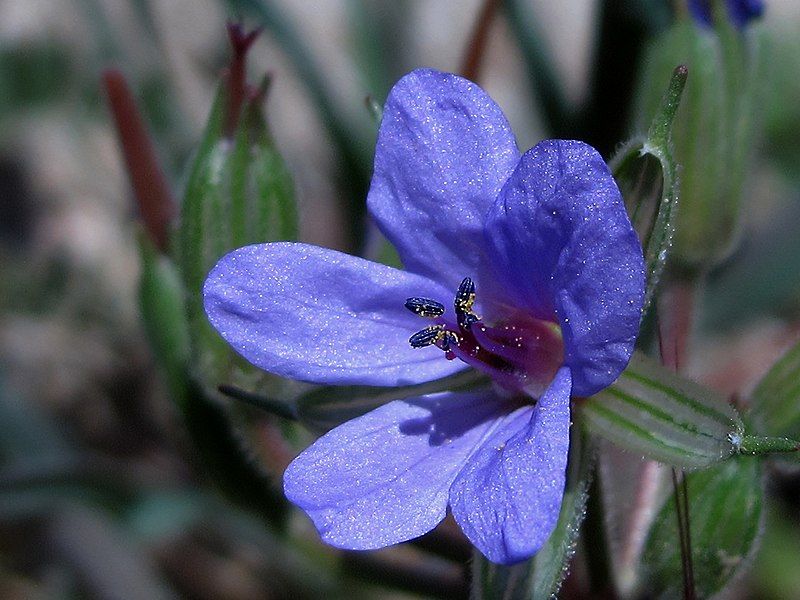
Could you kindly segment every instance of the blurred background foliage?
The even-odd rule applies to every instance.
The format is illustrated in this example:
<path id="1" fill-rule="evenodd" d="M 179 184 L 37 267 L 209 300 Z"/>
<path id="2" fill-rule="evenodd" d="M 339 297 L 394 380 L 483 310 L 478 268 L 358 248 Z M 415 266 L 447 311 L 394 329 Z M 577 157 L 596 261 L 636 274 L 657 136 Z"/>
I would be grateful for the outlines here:
<path id="1" fill-rule="evenodd" d="M 188 598 L 465 597 L 469 550 L 449 521 L 415 544 L 368 554 L 338 552 L 321 545 L 307 520 L 287 509 L 276 491 L 283 467 L 312 437 L 304 430 L 214 394 L 199 414 L 182 414 L 163 362 L 152 351 L 140 314 L 139 287 L 143 255 L 145 272 L 161 278 L 157 252 L 146 247 L 100 78 L 104 68 L 123 72 L 146 122 L 172 195 L 182 197 L 230 51 L 224 24 L 230 18 L 263 29 L 249 53 L 250 81 L 271 74 L 265 107 L 270 134 L 295 184 L 301 240 L 380 256 L 385 249 L 365 234 L 364 205 L 377 123 L 368 107 L 381 104 L 394 80 L 418 65 L 459 72 L 468 69 L 506 111 L 523 149 L 548 136 L 579 137 L 596 145 L 606 157 L 635 131 L 632 94 L 645 45 L 672 22 L 675 6 L 665 0 L 591 1 L 328 0 L 314 3 L 288 0 L 4 0 L 0 10 L 0 598 Z M 761 134 L 753 137 L 744 195 L 745 216 L 740 245 L 709 275 L 687 372 L 724 393 L 740 399 L 800 333 L 800 78 L 800 5 L 790 0 L 772 0 L 752 33 L 760 38 L 765 68 L 759 80 Z M 761 550 L 746 580 L 729 594 L 735 597 L 795 598 L 800 588 L 800 479 L 796 470 L 768 465 L 771 473 Z M 244 448 L 251 459 L 223 478 L 213 461 Z M 198 425 L 219 443 L 215 457 L 192 444 Z M 578 594 L 582 573 L 578 567 L 565 585 L 564 596 Z M 253 482 L 241 497 L 227 493 L 239 482 Z M 483 23 L 487 42 L 470 53 Z M 258 380 L 242 366 L 239 385 Z"/>

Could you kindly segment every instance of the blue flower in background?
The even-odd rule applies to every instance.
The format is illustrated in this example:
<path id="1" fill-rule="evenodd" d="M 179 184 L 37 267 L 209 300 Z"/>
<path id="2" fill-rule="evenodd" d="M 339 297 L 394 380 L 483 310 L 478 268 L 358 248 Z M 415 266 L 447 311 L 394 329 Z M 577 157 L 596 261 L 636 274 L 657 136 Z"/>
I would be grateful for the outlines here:
<path id="1" fill-rule="evenodd" d="M 733 25 L 740 29 L 744 27 L 753 19 L 761 17 L 764 11 L 764 4 L 763 0 L 725 0 L 725 6 L 728 17 Z M 708 27 L 713 27 L 713 16 L 712 14 L 713 0 L 688 0 L 688 7 L 691 15 L 697 22 Z"/>
<path id="2" fill-rule="evenodd" d="M 489 560 L 508 564 L 530 557 L 545 543 L 556 523 L 564 490 L 570 427 L 570 396 L 590 396 L 612 383 L 627 364 L 638 332 L 644 293 L 643 253 L 606 163 L 592 147 L 577 141 L 547 140 L 521 155 L 504 114 L 482 89 L 463 78 L 431 70 L 416 70 L 399 81 L 389 94 L 377 141 L 374 174 L 367 202 L 373 219 L 399 252 L 405 272 L 331 250 L 298 243 L 274 243 L 244 247 L 223 257 L 208 276 L 204 289 L 206 311 L 212 324 L 233 347 L 255 365 L 282 376 L 319 383 L 395 386 L 427 382 L 471 367 L 489 376 L 481 390 L 441 393 L 391 402 L 324 435 L 290 464 L 283 479 L 286 496 L 309 514 L 325 542 L 347 549 L 375 549 L 416 537 L 434 528 L 449 509 L 469 539 Z"/>

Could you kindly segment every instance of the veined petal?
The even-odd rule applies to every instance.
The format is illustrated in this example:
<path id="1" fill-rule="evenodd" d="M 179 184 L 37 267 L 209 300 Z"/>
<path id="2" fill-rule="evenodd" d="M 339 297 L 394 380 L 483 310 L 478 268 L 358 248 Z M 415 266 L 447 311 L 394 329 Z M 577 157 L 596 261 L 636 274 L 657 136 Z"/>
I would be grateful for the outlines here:
<path id="1" fill-rule="evenodd" d="M 564 490 L 569 441 L 571 379 L 569 369 L 562 366 L 548 389 L 533 407 L 520 408 L 506 417 L 471 458 L 451 487 L 450 504 L 453 515 L 471 542 L 491 561 L 506 564 L 518 562 L 535 554 L 548 539 L 557 522 Z"/>
<path id="2" fill-rule="evenodd" d="M 427 323 L 404 308 L 405 299 L 412 296 L 443 298 L 451 294 L 426 278 L 335 251 L 298 243 L 282 242 L 243 247 L 223 257 L 209 274 L 203 289 L 206 312 L 212 324 L 233 348 L 256 366 L 285 377 L 321 383 L 391 386 L 423 382 L 443 377 L 466 367 L 458 361 L 447 361 L 437 347 L 411 349 L 408 338 Z"/>
<path id="3" fill-rule="evenodd" d="M 387 100 L 377 140 L 373 177 L 368 197 L 369 210 L 380 228 L 397 249 L 406 269 L 427 276 L 454 291 L 463 277 L 476 277 L 483 250 L 482 228 L 484 216 L 519 159 L 515 138 L 501 110 L 479 86 L 458 76 L 429 69 L 419 69 L 403 77 L 392 89 Z"/>
<path id="4" fill-rule="evenodd" d="M 604 161 L 591 146 L 578 141 L 548 140 L 539 144 L 525 154 L 489 213 L 486 226 L 486 239 L 493 257 L 489 260 L 507 296 L 520 307 L 543 319 L 557 317 L 561 324 L 565 347 L 565 363 L 572 369 L 574 395 L 590 395 L 612 383 L 628 363 L 637 336 L 644 295 L 644 265 L 641 245 L 625 211 L 620 193 Z"/>
<path id="5" fill-rule="evenodd" d="M 338 547 L 357 550 L 379 548 L 420 536 L 433 528 L 445 515 L 451 483 L 488 431 L 503 413 L 506 405 L 488 390 L 484 393 L 457 394 L 444 393 L 390 403 L 336 428 L 319 439 L 290 464 L 284 475 L 284 488 L 287 498 L 302 508 L 313 521 L 324 541 Z"/>

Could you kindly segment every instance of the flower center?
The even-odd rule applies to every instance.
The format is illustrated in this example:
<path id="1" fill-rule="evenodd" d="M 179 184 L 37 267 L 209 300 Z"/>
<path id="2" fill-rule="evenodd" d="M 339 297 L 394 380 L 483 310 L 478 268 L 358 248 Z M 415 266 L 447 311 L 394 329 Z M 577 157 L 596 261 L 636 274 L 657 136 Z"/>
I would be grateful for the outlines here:
<path id="1" fill-rule="evenodd" d="M 419 316 L 433 320 L 434 324 L 424 328 L 410 337 L 409 342 L 414 349 L 434 345 L 443 350 L 448 361 L 457 358 L 492 377 L 498 384 L 512 391 L 524 389 L 529 393 L 543 392 L 552 379 L 563 360 L 563 343 L 560 330 L 555 323 L 534 318 L 521 312 L 515 312 L 491 326 L 486 324 L 473 310 L 476 298 L 475 285 L 471 278 L 467 277 L 460 284 L 454 299 L 456 323 L 446 320 L 444 305 L 434 300 L 417 297 L 408 298 L 405 303 L 406 308 Z"/>

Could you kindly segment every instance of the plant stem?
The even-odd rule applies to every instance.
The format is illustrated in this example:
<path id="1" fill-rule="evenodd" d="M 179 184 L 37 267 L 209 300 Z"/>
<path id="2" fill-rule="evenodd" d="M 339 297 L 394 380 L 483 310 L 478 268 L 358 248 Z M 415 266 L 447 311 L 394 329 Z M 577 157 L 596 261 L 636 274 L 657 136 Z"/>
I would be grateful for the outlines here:
<path id="1" fill-rule="evenodd" d="M 691 331 L 696 284 L 696 280 L 673 280 L 659 300 L 659 343 L 662 362 L 677 372 L 686 362 L 689 336 Z M 682 474 L 679 482 L 677 469 L 673 468 L 672 475 L 681 554 L 683 578 L 683 596 L 685 600 L 694 600 L 696 594 L 694 582 L 693 561 L 690 526 L 690 517 L 686 479 Z"/>
<path id="2" fill-rule="evenodd" d="M 489 38 L 489 33 L 500 5 L 500 0 L 485 0 L 478 15 L 467 45 L 461 66 L 460 73 L 466 78 L 478 83 Z"/>
<path id="3" fill-rule="evenodd" d="M 625 537 L 620 554 L 617 582 L 620 593 L 623 597 L 630 597 L 637 583 L 636 576 L 636 569 L 653 519 L 656 513 L 656 503 L 658 502 L 663 472 L 661 464 L 655 461 L 644 461 L 636 490 L 636 498 Z"/>

